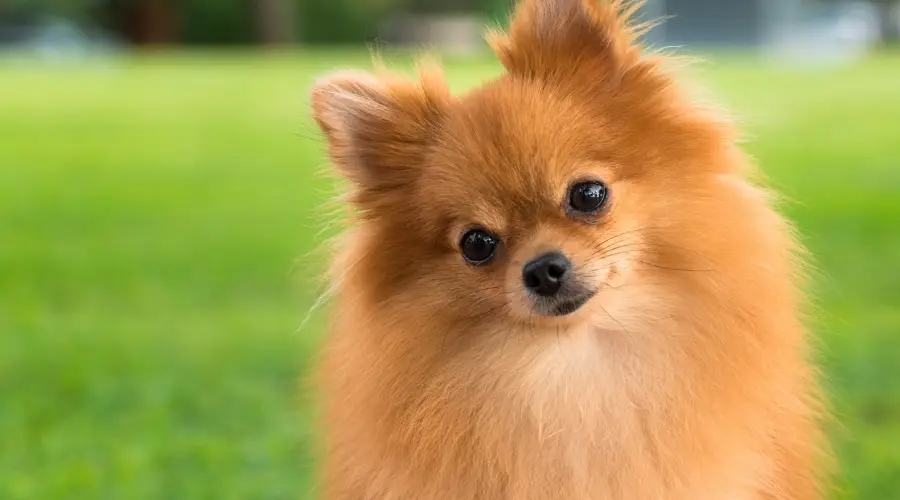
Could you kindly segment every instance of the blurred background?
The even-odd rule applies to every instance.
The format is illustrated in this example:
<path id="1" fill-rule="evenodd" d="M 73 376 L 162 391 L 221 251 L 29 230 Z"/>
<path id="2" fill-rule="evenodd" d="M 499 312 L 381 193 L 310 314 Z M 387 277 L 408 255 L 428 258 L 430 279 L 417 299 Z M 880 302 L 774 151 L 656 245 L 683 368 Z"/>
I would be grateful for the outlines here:
<path id="1" fill-rule="evenodd" d="M 321 140 L 308 115 L 307 93 L 315 77 L 338 67 L 370 67 L 369 49 L 378 48 L 392 66 L 408 71 L 414 50 L 425 45 L 442 54 L 452 86 L 460 92 L 501 71 L 480 38 L 484 22 L 502 22 L 511 0 L 0 0 L 0 499 L 314 498 L 312 483 L 317 454 L 309 399 L 300 388 L 322 334 L 323 318 L 314 308 L 326 253 L 318 249 L 336 230 L 330 210 L 322 208 L 335 189 L 321 172 L 326 164 Z M 747 133 L 747 148 L 788 200 L 784 206 L 814 257 L 816 309 L 811 321 L 838 422 L 831 430 L 844 473 L 832 498 L 900 499 L 900 48 L 900 8 L 897 1 L 755 0 L 648 0 L 643 16 L 671 18 L 646 37 L 650 46 L 699 54 L 707 60 L 690 73 L 737 113 Z"/>

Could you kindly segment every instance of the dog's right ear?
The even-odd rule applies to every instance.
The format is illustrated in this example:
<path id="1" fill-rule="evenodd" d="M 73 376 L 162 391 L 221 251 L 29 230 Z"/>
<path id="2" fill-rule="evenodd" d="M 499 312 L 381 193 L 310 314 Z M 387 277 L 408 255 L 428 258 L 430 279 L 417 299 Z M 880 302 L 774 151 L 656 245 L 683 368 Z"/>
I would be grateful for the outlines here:
<path id="1" fill-rule="evenodd" d="M 407 186 L 417 174 L 422 162 L 422 154 L 434 135 L 434 130 L 439 124 L 449 97 L 449 92 L 438 73 L 423 73 L 418 83 L 398 79 L 387 76 L 382 77 L 363 72 L 340 72 L 320 80 L 314 87 L 311 97 L 314 118 L 327 138 L 330 156 L 339 173 L 355 186 L 358 201 L 363 193 L 376 196 L 392 189 Z"/>
<path id="2" fill-rule="evenodd" d="M 505 67 L 512 74 L 556 83 L 570 82 L 574 79 L 596 83 L 605 80 L 616 80 L 642 63 L 641 47 L 638 41 L 641 35 L 651 28 L 652 24 L 640 24 L 633 21 L 645 0 L 519 0 L 507 31 L 490 32 L 488 41 Z"/>

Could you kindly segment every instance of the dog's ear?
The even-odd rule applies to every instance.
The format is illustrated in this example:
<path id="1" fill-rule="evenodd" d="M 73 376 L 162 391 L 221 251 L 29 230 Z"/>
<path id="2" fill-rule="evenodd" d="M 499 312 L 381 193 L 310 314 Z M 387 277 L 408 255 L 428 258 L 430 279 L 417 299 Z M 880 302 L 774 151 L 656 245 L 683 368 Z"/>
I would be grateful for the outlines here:
<path id="1" fill-rule="evenodd" d="M 636 24 L 632 22 L 644 1 L 637 0 L 519 0 L 508 31 L 489 33 L 488 41 L 503 64 L 511 74 L 559 82 L 572 79 L 575 74 L 593 78 L 605 77 L 618 78 L 641 63 L 641 50 L 637 39 L 650 28 L 652 24 Z"/>
<path id="2" fill-rule="evenodd" d="M 363 192 L 375 195 L 409 184 L 421 165 L 421 157 L 427 145 L 434 135 L 434 128 L 438 126 L 449 98 L 449 92 L 440 75 L 433 72 L 423 72 L 419 82 L 408 81 L 385 75 L 376 76 L 365 72 L 340 72 L 322 79 L 314 86 L 311 97 L 314 118 L 327 138 L 330 156 L 335 167 L 341 175 L 351 181 L 358 195 Z"/>

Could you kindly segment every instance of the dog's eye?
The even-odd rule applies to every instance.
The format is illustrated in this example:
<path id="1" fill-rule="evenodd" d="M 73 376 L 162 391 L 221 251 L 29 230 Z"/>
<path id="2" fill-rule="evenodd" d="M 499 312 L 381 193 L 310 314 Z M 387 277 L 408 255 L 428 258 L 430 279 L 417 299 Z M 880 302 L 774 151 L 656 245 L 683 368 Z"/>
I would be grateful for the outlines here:
<path id="1" fill-rule="evenodd" d="M 609 196 L 608 188 L 604 183 L 597 181 L 590 181 L 577 184 L 571 190 L 569 196 L 569 201 L 570 209 L 578 212 L 587 213 L 593 213 L 598 211 L 607 203 Z"/>
<path id="2" fill-rule="evenodd" d="M 494 257 L 499 241 L 495 237 L 483 230 L 478 229 L 467 232 L 463 237 L 460 244 L 462 253 L 468 263 L 474 266 L 484 265 L 490 262 Z"/>

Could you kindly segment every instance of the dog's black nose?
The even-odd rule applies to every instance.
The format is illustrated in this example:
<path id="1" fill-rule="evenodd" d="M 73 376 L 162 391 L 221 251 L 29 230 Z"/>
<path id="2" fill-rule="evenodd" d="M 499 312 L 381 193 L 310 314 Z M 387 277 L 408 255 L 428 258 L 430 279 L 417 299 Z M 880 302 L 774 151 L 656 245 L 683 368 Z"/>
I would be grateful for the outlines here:
<path id="1" fill-rule="evenodd" d="M 553 252 L 542 255 L 527 263 L 523 268 L 523 280 L 526 287 L 533 292 L 544 297 L 550 297 L 556 295 L 560 289 L 569 272 L 571 264 L 565 256 L 557 252 Z"/>

